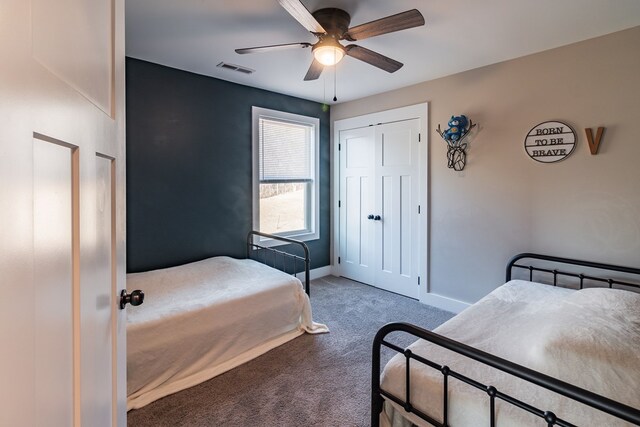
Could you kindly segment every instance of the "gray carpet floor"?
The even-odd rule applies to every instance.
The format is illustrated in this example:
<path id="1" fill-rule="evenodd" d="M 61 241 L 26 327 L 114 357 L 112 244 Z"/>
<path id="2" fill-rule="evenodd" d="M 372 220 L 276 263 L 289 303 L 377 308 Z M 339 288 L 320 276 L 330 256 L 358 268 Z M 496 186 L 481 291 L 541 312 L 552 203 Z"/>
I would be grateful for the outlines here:
<path id="1" fill-rule="evenodd" d="M 311 300 L 315 321 L 328 324 L 331 333 L 319 335 L 303 335 L 237 368 L 191 388 L 166 397 L 137 410 L 128 412 L 128 426 L 133 427 L 190 426 L 222 426 L 226 427 L 273 426 L 292 427 L 296 426 L 351 427 L 369 425 L 370 403 L 371 348 L 374 335 L 381 326 L 391 321 L 407 321 L 431 330 L 452 317 L 451 313 L 427 306 L 414 300 L 342 278 L 330 276 L 311 281 Z M 392 341 L 404 346 L 414 340 L 406 336 L 392 336 Z"/>

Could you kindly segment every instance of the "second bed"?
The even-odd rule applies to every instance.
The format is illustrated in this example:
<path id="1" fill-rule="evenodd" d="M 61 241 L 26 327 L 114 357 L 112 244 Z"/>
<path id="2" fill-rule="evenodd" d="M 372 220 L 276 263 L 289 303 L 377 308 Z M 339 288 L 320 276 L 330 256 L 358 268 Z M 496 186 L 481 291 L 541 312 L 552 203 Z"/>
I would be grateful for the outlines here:
<path id="1" fill-rule="evenodd" d="M 394 331 L 414 333 L 417 328 L 406 324 L 391 324 L 379 332 L 374 348 L 381 344 L 400 352 L 388 362 L 379 378 L 379 353 L 374 349 L 372 425 L 395 426 L 500 426 L 505 427 L 546 425 L 575 426 L 627 426 L 632 424 L 578 402 L 576 398 L 590 400 L 632 420 L 640 421 L 640 353 L 640 294 L 621 289 L 595 288 L 574 290 L 523 280 L 511 280 L 432 332 L 421 330 L 415 335 L 423 337 L 405 349 L 393 346 L 383 336 Z M 524 375 L 520 378 L 489 365 L 486 361 Z M 544 387 L 542 383 L 554 386 L 566 396 L 560 395 Z M 380 414 L 381 402 L 376 390 L 384 397 L 384 409 Z M 575 275 L 581 286 L 585 276 Z M 635 274 L 640 273 L 638 269 L 626 269 Z M 555 276 L 558 270 L 547 270 Z"/>

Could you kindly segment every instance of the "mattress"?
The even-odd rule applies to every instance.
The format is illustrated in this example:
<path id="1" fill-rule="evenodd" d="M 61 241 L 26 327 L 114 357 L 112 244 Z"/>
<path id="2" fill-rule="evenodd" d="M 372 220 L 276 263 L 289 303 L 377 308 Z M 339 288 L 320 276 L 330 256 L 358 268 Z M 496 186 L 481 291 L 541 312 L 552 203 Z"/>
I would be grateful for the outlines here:
<path id="1" fill-rule="evenodd" d="M 141 306 L 127 309 L 127 409 L 139 408 L 157 399 L 200 383 L 256 357 L 304 333 L 319 333 L 328 332 L 327 326 L 313 322 L 309 299 L 297 278 L 252 260 L 240 260 L 227 257 L 215 257 L 181 266 L 127 275 L 127 288 L 145 291 L 145 303 Z"/>
<path id="2" fill-rule="evenodd" d="M 636 408 L 640 407 L 640 326 L 640 294 L 622 290 L 596 288 L 577 291 L 513 279 L 433 331 L 437 333 Z M 419 339 L 409 347 L 416 353 L 458 372 L 535 406 L 544 411 L 549 410 L 564 420 L 580 426 L 622 426 L 631 425 L 606 414 Z M 472 426 L 476 427 L 489 426 L 489 399 L 486 393 L 452 378 L 449 382 L 449 426 L 454 427 Z M 442 422 L 442 373 L 414 361 L 411 365 L 411 399 L 413 406 Z M 542 420 L 516 407 L 496 400 L 496 419 L 498 427 L 538 426 L 544 424 Z M 382 388 L 401 398 L 405 397 L 404 356 L 396 354 L 385 367 L 381 379 Z M 381 420 L 382 426 L 426 426 L 431 425 L 405 411 L 393 402 L 386 401 Z"/>

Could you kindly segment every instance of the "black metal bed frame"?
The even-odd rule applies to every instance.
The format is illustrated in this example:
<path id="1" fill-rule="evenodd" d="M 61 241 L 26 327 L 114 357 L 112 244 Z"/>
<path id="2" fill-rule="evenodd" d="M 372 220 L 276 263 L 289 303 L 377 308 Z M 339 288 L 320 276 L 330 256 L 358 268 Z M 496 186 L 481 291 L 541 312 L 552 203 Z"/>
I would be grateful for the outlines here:
<path id="1" fill-rule="evenodd" d="M 310 296 L 310 264 L 309 249 L 305 243 L 295 239 L 254 231 L 250 231 L 247 236 L 247 258 L 255 260 L 282 271 L 295 276 L 301 271 L 298 268 L 298 263 L 301 263 L 305 276 L 304 286 L 306 294 Z M 256 243 L 254 237 L 258 236 L 287 243 L 296 245 L 301 248 L 304 255 L 302 256 L 287 252 L 281 249 L 277 249 Z"/>
<path id="2" fill-rule="evenodd" d="M 585 284 L 585 279 L 594 282 L 606 283 L 610 289 L 615 285 L 626 286 L 640 290 L 640 283 L 634 283 L 609 277 L 605 278 L 581 273 L 577 274 L 572 272 L 562 271 L 555 269 L 544 268 L 537 266 L 517 264 L 521 259 L 535 259 L 553 262 L 561 264 L 574 265 L 609 271 L 613 271 L 627 274 L 640 275 L 640 269 L 601 263 L 551 256 L 529 253 L 522 253 L 512 258 L 507 265 L 506 272 L 506 281 L 511 280 L 513 267 L 517 268 L 524 269 L 529 271 L 529 281 L 533 281 L 533 272 L 536 271 L 553 274 L 553 286 L 557 286 L 559 276 L 570 277 L 580 279 L 579 285 L 579 289 L 583 289 Z"/>
<path id="3" fill-rule="evenodd" d="M 371 427 L 378 427 L 380 414 L 383 408 L 384 397 L 394 402 L 423 420 L 437 427 L 448 427 L 448 378 L 452 377 L 485 392 L 488 396 L 490 408 L 490 423 L 492 427 L 496 426 L 495 407 L 495 400 L 499 399 L 522 409 L 543 419 L 549 427 L 554 426 L 575 427 L 575 425 L 559 418 L 552 411 L 544 411 L 508 395 L 491 385 L 486 385 L 452 370 L 448 366 L 439 364 L 415 354 L 409 349 L 404 349 L 385 340 L 388 334 L 397 331 L 401 331 L 422 339 L 559 394 L 634 424 L 640 425 L 640 409 L 631 407 L 517 364 L 408 323 L 391 323 L 382 327 L 375 336 L 373 344 L 372 367 Z M 530 253 L 523 253 L 512 258 L 507 265 L 506 280 L 511 280 L 513 267 L 529 270 L 529 280 L 533 280 L 533 271 L 553 274 L 553 285 L 557 287 L 559 275 L 579 279 L 579 289 L 583 288 L 586 283 L 597 282 L 607 284 L 611 289 L 615 284 L 640 290 L 640 283 L 635 283 L 610 277 L 602 277 L 529 265 L 517 264 L 521 259 L 532 259 L 609 271 L 640 276 L 640 269 Z M 438 421 L 414 407 L 411 401 L 410 388 L 410 363 L 412 359 L 441 372 L 443 376 L 443 421 Z M 405 355 L 405 400 L 380 388 L 380 367 L 381 345 Z"/>

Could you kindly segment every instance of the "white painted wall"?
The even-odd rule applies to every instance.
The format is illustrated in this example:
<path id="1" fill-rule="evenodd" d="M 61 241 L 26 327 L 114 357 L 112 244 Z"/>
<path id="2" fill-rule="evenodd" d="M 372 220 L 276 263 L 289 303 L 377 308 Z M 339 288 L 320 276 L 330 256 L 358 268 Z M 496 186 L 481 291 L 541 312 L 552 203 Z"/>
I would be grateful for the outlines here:
<path id="1" fill-rule="evenodd" d="M 504 267 L 508 259 L 517 252 L 530 251 L 640 267 L 640 54 L 640 26 L 632 29 L 355 101 L 336 105 L 331 108 L 331 121 L 429 101 L 430 185 L 430 293 L 471 304 L 504 282 Z M 536 163 L 526 155 L 523 147 L 525 135 L 534 125 L 547 120 L 562 120 L 577 131 L 578 144 L 573 154 L 561 163 L 549 164 Z M 465 170 L 458 173 L 446 167 L 446 145 L 435 132 L 438 122 L 444 127 L 451 114 L 464 114 L 479 124 L 477 133 L 469 137 L 471 143 Z M 588 148 L 584 128 L 606 126 L 599 154 L 592 157 Z"/>

